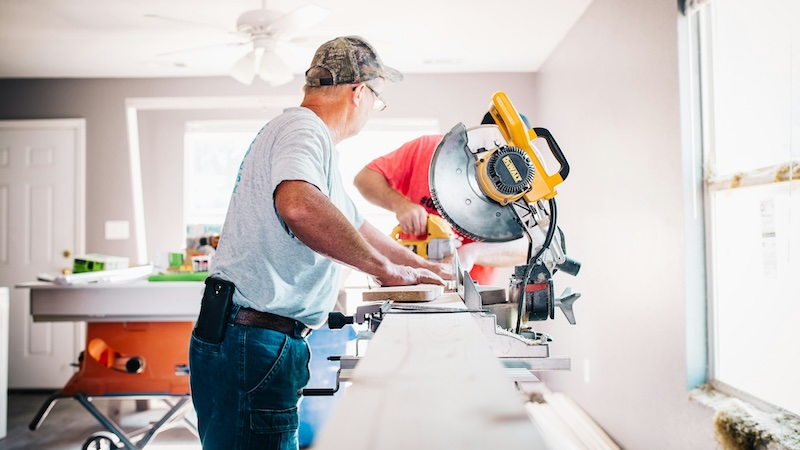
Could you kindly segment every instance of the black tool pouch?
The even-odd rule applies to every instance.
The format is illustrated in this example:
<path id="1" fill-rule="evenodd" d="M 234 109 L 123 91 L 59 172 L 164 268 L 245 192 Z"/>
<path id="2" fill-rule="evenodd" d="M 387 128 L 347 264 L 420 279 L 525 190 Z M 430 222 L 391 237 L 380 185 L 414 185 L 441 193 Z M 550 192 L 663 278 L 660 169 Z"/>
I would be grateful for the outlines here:
<path id="1" fill-rule="evenodd" d="M 201 309 L 194 331 L 195 336 L 205 341 L 216 344 L 223 341 L 228 320 L 233 305 L 232 298 L 235 287 L 234 283 L 219 279 L 210 277 L 205 280 L 206 287 L 202 298 Z"/>

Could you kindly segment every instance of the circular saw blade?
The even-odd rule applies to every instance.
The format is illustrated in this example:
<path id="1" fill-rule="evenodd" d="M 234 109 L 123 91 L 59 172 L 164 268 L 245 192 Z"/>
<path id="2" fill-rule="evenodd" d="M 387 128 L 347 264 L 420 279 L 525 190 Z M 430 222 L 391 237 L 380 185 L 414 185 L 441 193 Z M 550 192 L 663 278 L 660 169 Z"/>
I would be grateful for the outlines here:
<path id="1" fill-rule="evenodd" d="M 496 125 L 486 125 L 468 129 L 460 122 L 442 138 L 432 158 L 429 174 L 429 180 L 433 201 L 438 211 L 457 231 L 473 240 L 491 242 L 505 242 L 523 237 L 523 229 L 510 205 L 502 205 L 486 196 L 478 184 L 475 153 L 493 149 L 506 143 Z"/>

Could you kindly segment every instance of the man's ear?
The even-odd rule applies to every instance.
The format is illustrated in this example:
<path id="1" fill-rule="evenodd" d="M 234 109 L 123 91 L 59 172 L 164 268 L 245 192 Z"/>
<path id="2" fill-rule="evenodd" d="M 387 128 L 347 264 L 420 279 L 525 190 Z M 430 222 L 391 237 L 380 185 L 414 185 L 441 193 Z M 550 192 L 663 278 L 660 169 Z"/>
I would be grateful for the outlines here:
<path id="1" fill-rule="evenodd" d="M 364 98 L 364 92 L 366 88 L 363 82 L 359 84 L 352 88 L 352 93 L 351 97 L 353 102 L 356 106 L 360 106 L 360 104 Z"/>

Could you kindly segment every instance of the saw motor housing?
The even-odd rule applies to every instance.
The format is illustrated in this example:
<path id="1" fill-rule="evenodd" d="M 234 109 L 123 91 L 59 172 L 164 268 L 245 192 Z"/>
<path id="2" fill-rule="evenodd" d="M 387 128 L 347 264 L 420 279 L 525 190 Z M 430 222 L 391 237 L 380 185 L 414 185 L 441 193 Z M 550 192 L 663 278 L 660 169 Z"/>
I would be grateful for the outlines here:
<path id="1" fill-rule="evenodd" d="M 493 97 L 493 101 L 489 111 L 506 143 L 490 151 L 487 161 L 497 152 L 506 153 L 508 148 L 517 148 L 525 155 L 521 158 L 502 157 L 503 163 L 499 171 L 503 172 L 504 166 L 517 186 L 502 184 L 505 188 L 515 187 L 518 192 L 498 195 L 493 195 L 493 187 L 488 185 L 484 174 L 490 174 L 489 167 L 479 169 L 481 187 L 488 196 L 502 204 L 508 204 L 524 196 L 527 203 L 534 203 L 540 200 L 548 200 L 555 197 L 557 193 L 555 187 L 566 179 L 569 173 L 569 165 L 563 153 L 555 140 L 546 128 L 536 128 L 526 129 L 525 125 L 520 116 L 507 96 L 504 92 L 496 92 Z M 553 174 L 547 174 L 542 158 L 531 144 L 539 136 L 543 137 L 547 142 L 553 155 L 560 165 L 560 170 Z M 514 176 L 515 171 L 520 174 L 532 171 L 529 183 L 516 183 L 522 176 Z"/>

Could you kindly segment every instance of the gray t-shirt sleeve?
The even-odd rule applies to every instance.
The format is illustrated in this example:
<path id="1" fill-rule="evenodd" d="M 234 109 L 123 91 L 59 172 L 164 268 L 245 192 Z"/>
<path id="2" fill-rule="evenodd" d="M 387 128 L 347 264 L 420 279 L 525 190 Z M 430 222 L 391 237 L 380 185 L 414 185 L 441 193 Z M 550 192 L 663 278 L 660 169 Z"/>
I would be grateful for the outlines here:
<path id="1" fill-rule="evenodd" d="M 333 146 L 326 129 L 320 128 L 316 122 L 312 122 L 306 127 L 299 126 L 283 136 L 278 145 L 282 150 L 273 154 L 270 167 L 273 192 L 283 181 L 292 180 L 298 180 L 308 182 L 316 187 L 337 206 L 351 224 L 356 228 L 360 228 L 364 220 L 351 198 L 347 195 L 342 183 L 340 174 L 338 170 L 338 152 Z M 278 215 L 280 221 L 286 231 L 292 234 L 282 218 Z"/>
<path id="2" fill-rule="evenodd" d="M 309 128 L 302 128 L 284 136 L 277 144 L 282 151 L 273 153 L 270 167 L 273 192 L 281 182 L 288 180 L 301 180 L 316 186 L 324 195 L 329 196 L 330 190 L 327 180 L 328 176 L 327 171 L 330 161 L 330 149 L 325 148 L 325 138 L 316 130 Z"/>

